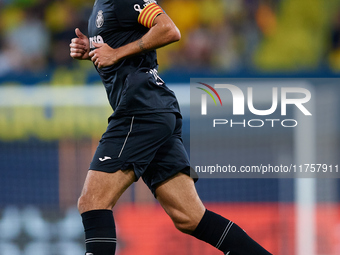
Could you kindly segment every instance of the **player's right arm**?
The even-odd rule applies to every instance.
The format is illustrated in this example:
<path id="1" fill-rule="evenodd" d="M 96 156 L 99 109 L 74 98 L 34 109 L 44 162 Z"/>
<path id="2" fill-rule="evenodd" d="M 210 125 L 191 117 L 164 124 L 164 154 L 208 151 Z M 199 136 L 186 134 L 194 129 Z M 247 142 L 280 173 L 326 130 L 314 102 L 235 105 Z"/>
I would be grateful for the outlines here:
<path id="1" fill-rule="evenodd" d="M 75 59 L 82 60 L 89 60 L 91 59 L 89 55 L 90 49 L 90 45 L 89 40 L 77 27 L 75 30 L 77 37 L 72 39 L 70 45 L 70 56 Z"/>

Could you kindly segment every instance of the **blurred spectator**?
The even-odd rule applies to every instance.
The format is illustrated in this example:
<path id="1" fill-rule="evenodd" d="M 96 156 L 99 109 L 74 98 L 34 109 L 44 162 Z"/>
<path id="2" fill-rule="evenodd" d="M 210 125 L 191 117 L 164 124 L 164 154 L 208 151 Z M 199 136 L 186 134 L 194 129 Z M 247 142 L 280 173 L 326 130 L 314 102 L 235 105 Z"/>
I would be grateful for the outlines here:
<path id="1" fill-rule="evenodd" d="M 43 69 L 46 65 L 46 55 L 48 51 L 49 47 L 50 40 L 48 31 L 42 22 L 38 19 L 37 14 L 34 9 L 30 9 L 25 12 L 25 16 L 23 22 L 15 29 L 9 32 L 7 36 L 8 44 L 14 47 L 20 54 L 22 58 L 21 61 L 23 70 L 36 71 Z"/>
<path id="2" fill-rule="evenodd" d="M 9 26 L 5 27 L 3 32 L 4 36 L 3 48 L 1 56 L 5 59 L 4 63 L 9 65 L 2 68 L 1 69 L 3 73 L 13 70 L 20 71 L 31 71 L 33 72 L 41 70 L 47 65 L 47 61 L 46 57 L 49 47 L 50 40 L 49 36 L 49 32 L 44 25 L 41 19 L 42 10 L 38 4 L 37 6 L 28 7 L 23 13 L 22 10 L 9 8 L 2 13 L 7 14 L 11 18 L 10 14 L 14 13 L 16 18 L 8 22 Z"/>
<path id="3" fill-rule="evenodd" d="M 277 22 L 276 20 L 277 18 L 275 12 L 274 2 L 271 0 L 261 0 L 258 9 L 256 13 L 256 20 L 259 27 L 261 31 L 264 35 L 269 36 L 273 34 L 276 30 L 277 26 Z"/>

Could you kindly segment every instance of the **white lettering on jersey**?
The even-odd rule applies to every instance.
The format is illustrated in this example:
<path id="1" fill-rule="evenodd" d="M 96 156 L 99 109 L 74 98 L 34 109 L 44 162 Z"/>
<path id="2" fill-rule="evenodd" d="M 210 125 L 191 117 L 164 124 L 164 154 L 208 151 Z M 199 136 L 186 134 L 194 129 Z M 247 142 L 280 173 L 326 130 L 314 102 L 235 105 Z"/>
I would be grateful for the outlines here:
<path id="1" fill-rule="evenodd" d="M 98 43 L 104 43 L 104 42 L 103 38 L 99 35 L 91 37 L 89 39 L 90 44 L 90 48 L 96 48 L 93 46 L 93 42 Z"/>

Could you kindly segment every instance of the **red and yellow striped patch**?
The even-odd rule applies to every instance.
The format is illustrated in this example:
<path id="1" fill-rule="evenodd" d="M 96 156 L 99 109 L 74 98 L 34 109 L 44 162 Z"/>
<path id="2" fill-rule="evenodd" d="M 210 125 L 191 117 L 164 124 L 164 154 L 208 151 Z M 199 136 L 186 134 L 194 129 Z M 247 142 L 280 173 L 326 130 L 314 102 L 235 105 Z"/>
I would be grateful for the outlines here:
<path id="1" fill-rule="evenodd" d="M 150 28 L 151 28 L 154 20 L 159 14 L 164 13 L 160 6 L 155 3 L 150 3 L 152 4 L 147 5 L 141 12 L 138 17 L 138 22 L 144 26 Z"/>

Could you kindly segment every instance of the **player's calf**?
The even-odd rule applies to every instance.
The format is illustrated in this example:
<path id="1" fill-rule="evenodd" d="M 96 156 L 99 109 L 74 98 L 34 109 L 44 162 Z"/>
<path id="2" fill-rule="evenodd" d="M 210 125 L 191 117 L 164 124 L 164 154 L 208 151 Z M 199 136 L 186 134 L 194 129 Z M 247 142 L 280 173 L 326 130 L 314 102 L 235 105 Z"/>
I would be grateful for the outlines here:
<path id="1" fill-rule="evenodd" d="M 225 218 L 207 209 L 203 217 L 195 230 L 192 234 L 195 237 L 212 245 L 223 252 L 224 254 L 237 255 L 270 255 L 270 253 L 263 248 L 245 233 L 239 226 Z"/>
<path id="2" fill-rule="evenodd" d="M 118 171 L 114 173 L 109 173 L 90 170 L 87 175 L 82 193 L 78 201 L 78 209 L 81 215 L 85 231 L 86 254 L 101 255 L 111 255 L 115 254 L 116 244 L 116 236 L 115 223 L 111 209 L 115 204 L 123 192 L 132 184 L 135 179 L 134 172 L 130 170 L 124 171 Z"/>
<path id="3" fill-rule="evenodd" d="M 189 176 L 179 173 L 158 186 L 156 190 L 157 199 L 175 224 L 176 228 L 185 233 L 190 234 L 195 237 L 212 245 L 226 254 L 233 255 L 270 255 L 270 253 L 263 248 L 246 234 L 241 228 L 231 221 L 213 212 L 206 210 L 198 196 L 193 181 Z"/>
<path id="4" fill-rule="evenodd" d="M 86 254 L 101 255 L 111 255 L 115 254 L 116 246 L 116 235 L 114 218 L 111 210 L 92 210 L 81 214 L 85 232 Z"/>

